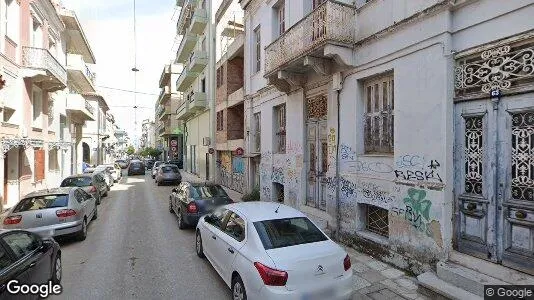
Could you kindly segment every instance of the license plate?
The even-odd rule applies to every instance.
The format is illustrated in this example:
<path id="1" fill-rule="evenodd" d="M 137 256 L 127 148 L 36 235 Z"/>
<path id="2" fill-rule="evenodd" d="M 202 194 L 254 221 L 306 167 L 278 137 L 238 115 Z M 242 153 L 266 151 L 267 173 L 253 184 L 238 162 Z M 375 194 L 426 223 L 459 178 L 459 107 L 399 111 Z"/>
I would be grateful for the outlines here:
<path id="1" fill-rule="evenodd" d="M 302 300 L 315 300 L 332 299 L 334 295 L 334 290 L 332 289 L 326 289 L 324 290 L 318 291 L 310 293 L 307 293 L 303 295 Z"/>

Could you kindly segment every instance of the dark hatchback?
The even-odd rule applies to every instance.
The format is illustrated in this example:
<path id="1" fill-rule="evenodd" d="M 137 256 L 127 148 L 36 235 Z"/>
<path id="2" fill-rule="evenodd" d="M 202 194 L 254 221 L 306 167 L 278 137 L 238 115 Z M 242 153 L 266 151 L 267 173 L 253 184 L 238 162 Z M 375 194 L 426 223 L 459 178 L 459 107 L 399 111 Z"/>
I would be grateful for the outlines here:
<path id="1" fill-rule="evenodd" d="M 54 239 L 49 237 L 44 238 L 28 231 L 22 230 L 0 230 L 0 299 L 39 299 L 39 295 L 12 295 L 8 293 L 7 288 L 8 281 L 16 280 L 20 281 L 17 286 L 24 284 L 47 284 L 50 280 L 54 284 L 60 284 L 62 277 L 62 269 L 61 252 L 60 247 Z"/>
<path id="2" fill-rule="evenodd" d="M 143 162 L 139 160 L 132 160 L 129 165 L 128 168 L 128 176 L 137 175 L 145 175 L 145 166 Z"/>
<path id="3" fill-rule="evenodd" d="M 146 169 L 152 169 L 154 165 L 155 161 L 156 160 L 148 159 L 144 161 L 146 162 L 145 163 Z"/>
<path id="4" fill-rule="evenodd" d="M 178 166 L 178 168 L 183 169 L 183 160 L 178 160 L 174 159 L 176 160 L 171 160 L 166 163 L 168 164 L 172 164 Z"/>
<path id="5" fill-rule="evenodd" d="M 178 187 L 173 189 L 169 198 L 169 211 L 176 214 L 178 218 L 178 225 L 181 230 L 189 226 L 195 226 L 203 215 L 213 212 L 217 208 L 223 205 L 229 204 L 233 202 L 221 186 L 217 184 L 209 183 L 200 183 L 182 182 Z"/>

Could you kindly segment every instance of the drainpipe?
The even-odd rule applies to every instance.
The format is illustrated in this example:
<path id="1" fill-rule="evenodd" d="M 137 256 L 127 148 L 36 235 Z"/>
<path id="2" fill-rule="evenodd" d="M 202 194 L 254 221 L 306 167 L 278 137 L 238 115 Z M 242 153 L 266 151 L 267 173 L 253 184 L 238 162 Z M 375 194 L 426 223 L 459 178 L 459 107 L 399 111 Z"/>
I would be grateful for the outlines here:
<path id="1" fill-rule="evenodd" d="M 340 93 L 343 88 L 344 79 L 340 73 L 334 74 L 334 80 L 337 76 L 338 80 L 338 84 L 334 83 L 334 87 L 333 88 L 336 92 L 336 106 L 337 125 L 336 148 L 336 168 L 335 172 L 336 192 L 336 230 L 335 235 L 337 240 L 341 239 L 340 238 L 340 230 L 341 226 L 340 223 L 341 219 L 340 206 L 340 170 L 339 157 L 340 135 Z"/>

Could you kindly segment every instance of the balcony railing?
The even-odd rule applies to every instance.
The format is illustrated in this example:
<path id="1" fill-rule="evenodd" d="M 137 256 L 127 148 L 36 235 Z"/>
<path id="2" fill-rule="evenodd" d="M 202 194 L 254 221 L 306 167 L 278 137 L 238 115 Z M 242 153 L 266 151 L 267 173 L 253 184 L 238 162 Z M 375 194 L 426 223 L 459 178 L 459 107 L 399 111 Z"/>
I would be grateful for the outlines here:
<path id="1" fill-rule="evenodd" d="M 328 0 L 313 11 L 290 28 L 276 40 L 265 48 L 265 75 L 268 75 L 283 65 L 291 61 L 314 51 L 328 42 L 340 44 L 353 44 L 355 40 L 354 23 L 354 18 L 355 10 L 353 6 L 341 3 L 334 0 Z"/>
<path id="2" fill-rule="evenodd" d="M 95 82 L 96 78 L 96 74 L 91 71 L 87 65 L 85 65 L 85 71 L 86 75 L 91 81 L 93 85 L 97 84 Z"/>
<path id="3" fill-rule="evenodd" d="M 48 50 L 40 48 L 28 47 L 22 47 L 22 63 L 25 67 L 37 69 L 47 70 L 63 84 L 66 85 L 67 81 L 67 72 L 65 69 Z"/>
<path id="4" fill-rule="evenodd" d="M 92 105 L 86 100 L 85 101 L 85 106 L 86 110 L 90 112 L 92 114 L 94 114 L 94 109 Z"/>

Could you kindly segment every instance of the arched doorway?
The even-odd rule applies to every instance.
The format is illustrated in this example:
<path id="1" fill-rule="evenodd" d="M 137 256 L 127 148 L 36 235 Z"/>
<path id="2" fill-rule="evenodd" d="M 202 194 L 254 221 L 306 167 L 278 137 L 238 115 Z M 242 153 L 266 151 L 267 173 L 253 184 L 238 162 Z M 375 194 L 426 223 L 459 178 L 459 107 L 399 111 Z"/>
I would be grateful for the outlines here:
<path id="1" fill-rule="evenodd" d="M 90 163 L 90 148 L 88 144 L 84 142 L 82 143 L 83 155 L 83 161 L 85 162 Z"/>

